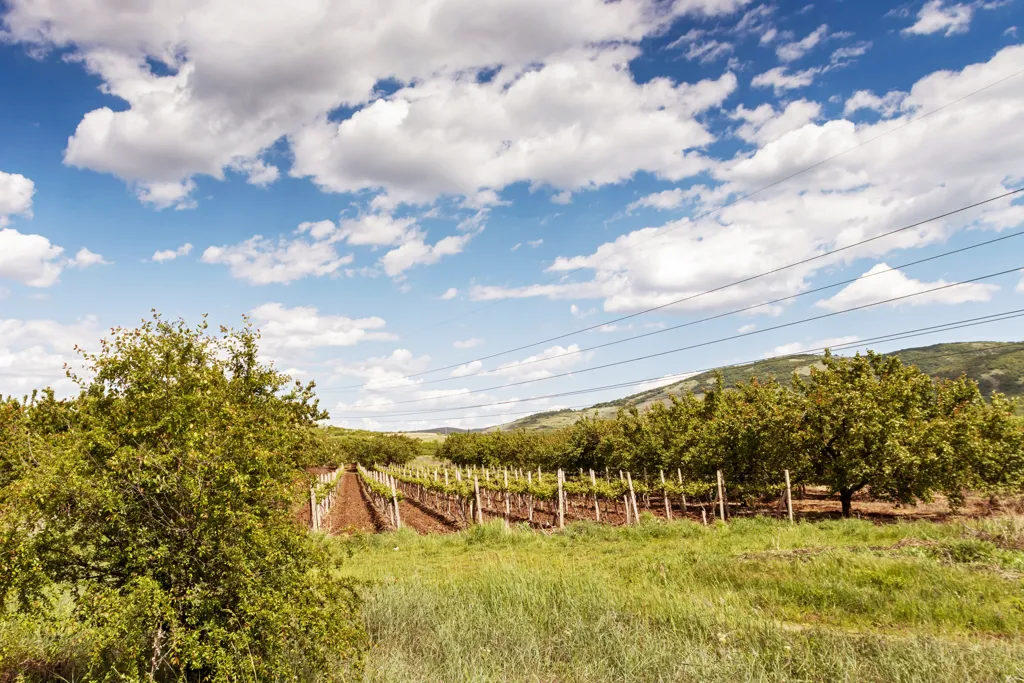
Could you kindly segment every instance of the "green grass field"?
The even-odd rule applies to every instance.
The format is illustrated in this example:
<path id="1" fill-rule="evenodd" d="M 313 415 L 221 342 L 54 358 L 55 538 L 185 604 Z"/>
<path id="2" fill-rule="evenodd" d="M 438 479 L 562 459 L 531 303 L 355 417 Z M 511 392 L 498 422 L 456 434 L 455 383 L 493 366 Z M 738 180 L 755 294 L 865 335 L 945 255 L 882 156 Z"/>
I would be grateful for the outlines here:
<path id="1" fill-rule="evenodd" d="M 359 582 L 363 614 L 372 645 L 367 660 L 367 681 L 993 681 L 1024 680 L 1024 521 L 1007 518 L 963 525 L 919 523 L 880 526 L 856 520 L 790 525 L 769 520 L 741 520 L 713 527 L 649 520 L 635 529 L 577 525 L 554 535 L 490 525 L 454 535 L 420 537 L 410 532 L 328 540 L 342 557 L 342 575 Z"/>

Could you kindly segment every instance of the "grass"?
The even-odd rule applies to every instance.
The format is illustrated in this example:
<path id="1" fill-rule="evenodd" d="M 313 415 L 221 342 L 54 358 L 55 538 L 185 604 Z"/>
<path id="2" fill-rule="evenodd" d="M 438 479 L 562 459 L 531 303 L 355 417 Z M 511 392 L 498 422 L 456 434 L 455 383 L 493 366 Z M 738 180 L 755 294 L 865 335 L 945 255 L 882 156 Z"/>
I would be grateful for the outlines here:
<path id="1" fill-rule="evenodd" d="M 735 681 L 816 680 L 987 681 L 1024 680 L 1024 525 L 1017 521 L 984 522 L 966 526 L 917 522 L 880 526 L 856 520 L 790 525 L 757 518 L 712 527 L 648 520 L 639 527 L 621 529 L 580 523 L 555 536 L 492 524 L 455 535 L 419 537 L 409 531 L 337 540 L 334 547 L 344 557 L 341 573 L 361 585 L 364 618 L 372 642 L 366 679 L 374 681 Z"/>

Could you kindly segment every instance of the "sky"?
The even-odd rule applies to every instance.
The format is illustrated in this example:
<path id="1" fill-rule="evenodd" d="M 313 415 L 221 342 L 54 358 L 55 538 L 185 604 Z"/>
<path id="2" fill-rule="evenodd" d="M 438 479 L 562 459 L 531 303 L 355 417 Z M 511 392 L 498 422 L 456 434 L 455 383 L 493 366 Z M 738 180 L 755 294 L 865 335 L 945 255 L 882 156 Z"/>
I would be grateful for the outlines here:
<path id="1" fill-rule="evenodd" d="M 260 329 L 262 357 L 298 380 L 313 381 L 334 425 L 384 430 L 489 426 L 531 413 L 610 400 L 712 367 L 842 344 L 848 353 L 966 340 L 1021 340 L 1024 325 L 1013 318 L 887 342 L 875 338 L 1024 308 L 1024 194 L 993 199 L 1024 186 L 1024 6 L 1023 0 L 890 2 L 840 0 L 764 3 L 751 0 L 383 0 L 375 2 L 249 0 L 0 0 L 0 394 L 22 395 L 48 385 L 64 396 L 75 390 L 63 371 L 78 346 L 94 351 L 111 326 L 135 326 L 155 309 L 165 317 L 240 326 L 245 315 Z"/>

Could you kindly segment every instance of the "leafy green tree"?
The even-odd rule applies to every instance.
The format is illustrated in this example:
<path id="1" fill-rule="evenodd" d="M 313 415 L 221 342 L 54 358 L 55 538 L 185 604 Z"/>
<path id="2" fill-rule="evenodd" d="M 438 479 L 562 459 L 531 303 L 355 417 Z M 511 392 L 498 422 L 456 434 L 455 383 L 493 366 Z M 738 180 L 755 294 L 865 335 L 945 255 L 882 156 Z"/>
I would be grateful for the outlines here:
<path id="1" fill-rule="evenodd" d="M 86 679 L 162 681 L 329 680 L 355 661 L 362 635 L 355 617 L 352 591 L 331 577 L 332 565 L 321 546 L 295 520 L 293 510 L 308 489 L 305 468 L 324 459 L 316 423 L 327 415 L 318 407 L 311 384 L 295 383 L 258 360 L 258 335 L 249 328 L 209 333 L 205 323 L 194 329 L 155 316 L 137 329 L 116 329 L 96 353 L 82 353 L 89 374 L 79 379 L 80 396 L 61 403 L 48 394 L 29 407 L 6 402 L 0 410 L 0 459 L 25 461 L 15 476 L 0 483 L 0 598 L 25 610 L 40 608 L 63 589 L 75 596 L 75 619 L 94 636 Z"/>
<path id="2" fill-rule="evenodd" d="M 839 495 L 844 516 L 851 516 L 853 494 L 868 487 L 875 497 L 906 504 L 929 499 L 934 491 L 954 493 L 957 483 L 964 481 L 964 469 L 969 463 L 968 457 L 958 461 L 952 449 L 942 447 L 958 421 L 940 419 L 943 412 L 936 387 L 931 378 L 916 367 L 903 365 L 899 359 L 869 352 L 866 356 L 843 358 L 826 353 L 822 370 L 814 369 L 806 381 L 794 375 L 793 386 L 803 399 L 805 410 L 801 435 L 812 481 L 826 486 Z M 956 389 L 967 394 L 954 403 L 976 399 L 967 386 Z"/>
<path id="3" fill-rule="evenodd" d="M 755 380 L 738 384 L 733 390 L 725 391 L 720 377 L 715 388 L 705 393 L 698 450 L 700 463 L 699 477 L 710 479 L 715 476 L 715 469 L 722 469 L 731 490 L 739 489 L 741 494 L 755 496 L 777 491 L 782 484 L 785 470 L 790 470 L 797 481 L 805 468 L 800 452 L 798 433 L 803 415 L 802 404 L 797 395 L 774 380 L 762 383 Z"/>

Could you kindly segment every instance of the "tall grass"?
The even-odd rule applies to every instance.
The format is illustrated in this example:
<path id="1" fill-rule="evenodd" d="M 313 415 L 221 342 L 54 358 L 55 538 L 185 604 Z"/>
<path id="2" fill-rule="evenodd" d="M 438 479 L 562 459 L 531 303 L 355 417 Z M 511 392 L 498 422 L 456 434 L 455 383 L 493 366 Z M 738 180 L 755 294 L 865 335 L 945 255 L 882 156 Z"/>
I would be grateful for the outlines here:
<path id="1" fill-rule="evenodd" d="M 747 520 L 711 527 L 649 520 L 639 527 L 619 528 L 582 524 L 552 536 L 490 524 L 458 535 L 418 537 L 408 532 L 338 541 L 338 550 L 348 554 L 343 573 L 363 582 L 364 616 L 372 642 L 367 678 L 377 681 L 669 681 L 802 680 L 1001 681 L 1024 675 L 1024 589 L 1014 568 L 1024 555 L 958 526 L 921 523 L 880 526 L 854 520 L 790 526 L 767 520 Z M 993 552 L 955 552 L 964 543 L 991 544 Z"/>

